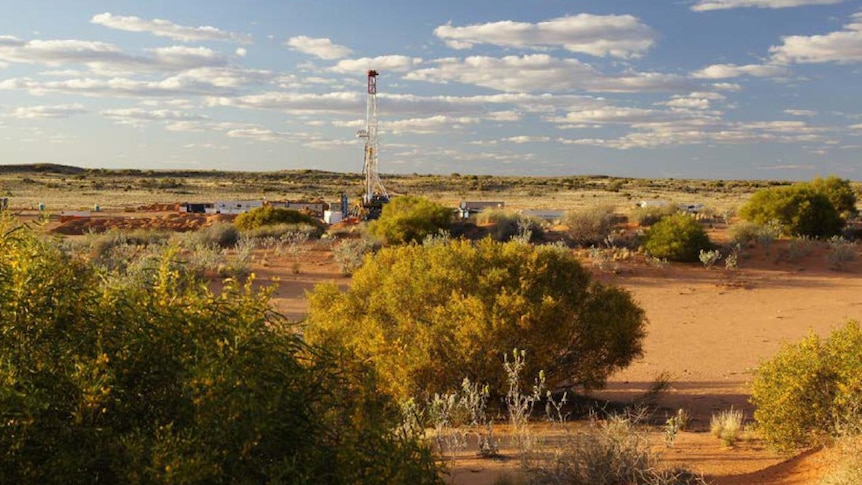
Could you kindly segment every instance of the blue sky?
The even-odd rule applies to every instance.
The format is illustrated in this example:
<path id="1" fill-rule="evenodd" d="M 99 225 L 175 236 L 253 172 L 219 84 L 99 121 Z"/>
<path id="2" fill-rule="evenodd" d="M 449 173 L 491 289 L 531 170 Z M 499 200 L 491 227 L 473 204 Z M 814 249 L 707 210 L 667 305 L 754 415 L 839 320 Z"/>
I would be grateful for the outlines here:
<path id="1" fill-rule="evenodd" d="M 366 69 L 378 69 L 381 173 L 555 175 L 605 174 L 618 176 L 732 179 L 803 179 L 829 174 L 862 181 L 862 0 L 440 0 L 436 1 L 260 0 L 89 1 L 0 0 L 0 164 L 50 162 L 88 167 L 162 169 L 274 170 L 303 168 L 355 172 L 362 169 L 362 141 L 353 135 L 364 125 Z"/>

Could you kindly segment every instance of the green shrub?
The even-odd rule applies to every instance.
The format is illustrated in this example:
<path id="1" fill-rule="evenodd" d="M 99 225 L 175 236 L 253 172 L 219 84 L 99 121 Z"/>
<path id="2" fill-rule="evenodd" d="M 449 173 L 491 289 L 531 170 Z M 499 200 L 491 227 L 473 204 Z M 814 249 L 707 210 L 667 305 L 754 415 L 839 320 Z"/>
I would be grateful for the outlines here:
<path id="1" fill-rule="evenodd" d="M 508 210 L 496 209 L 492 209 L 483 211 L 477 215 L 477 223 L 481 224 L 492 225 L 490 229 L 490 234 L 493 239 L 500 242 L 505 242 L 520 237 L 532 241 L 541 239 L 544 231 L 541 221 L 535 218 L 525 216 L 517 212 Z"/>
<path id="2" fill-rule="evenodd" d="M 565 384 L 599 388 L 611 372 L 624 367 L 640 354 L 644 330 L 644 314 L 625 290 L 593 281 L 569 251 L 558 247 L 525 245 L 515 242 L 501 243 L 486 239 L 474 244 L 462 240 L 385 248 L 369 258 L 354 274 L 350 287 L 344 293 L 334 284 L 318 285 L 310 294 L 306 334 L 312 342 L 336 341 L 374 363 L 387 390 L 402 398 L 441 393 L 457 387 L 464 377 L 490 384 L 492 392 L 500 394 L 504 380 L 498 366 L 508 348 L 521 348 L 530 355 L 526 375 L 538 375 L 539 370 L 545 370 L 551 385 Z"/>
<path id="3" fill-rule="evenodd" d="M 825 178 L 818 177 L 812 180 L 809 184 L 813 189 L 827 197 L 840 215 L 846 220 L 857 215 L 858 211 L 856 208 L 857 198 L 856 194 L 849 181 L 833 176 L 829 176 Z"/>
<path id="4" fill-rule="evenodd" d="M 756 407 L 754 417 L 763 436 L 779 450 L 790 450 L 812 444 L 824 435 L 841 435 L 849 423 L 859 423 L 862 403 L 862 330 L 858 322 L 851 321 L 824 340 L 813 333 L 797 344 L 787 344 L 771 359 L 761 363 L 753 383 L 751 401 Z"/>
<path id="5" fill-rule="evenodd" d="M 710 250 L 713 246 L 701 225 L 692 217 L 686 214 L 676 214 L 663 219 L 651 227 L 647 232 L 645 236 L 644 246 L 648 254 L 657 258 L 665 258 L 672 261 L 690 262 L 698 261 L 701 250 Z"/>
<path id="6" fill-rule="evenodd" d="M 612 207 L 604 206 L 595 206 L 577 210 L 570 211 L 566 214 L 565 223 L 573 240 L 582 246 L 587 247 L 601 244 L 610 235 L 614 228 L 616 221 Z"/>
<path id="7" fill-rule="evenodd" d="M 807 184 L 796 184 L 791 186 L 777 187 L 767 189 L 756 192 L 746 204 L 740 209 L 740 216 L 746 220 L 764 225 L 774 221 L 779 224 L 783 233 L 787 235 L 802 235 L 814 237 L 827 237 L 837 234 L 845 224 L 835 207 L 827 196 Z"/>
<path id="8" fill-rule="evenodd" d="M 669 216 L 679 213 L 679 208 L 672 204 L 666 204 L 658 206 L 636 207 L 633 211 L 632 215 L 634 220 L 641 226 L 650 226 Z"/>
<path id="9" fill-rule="evenodd" d="M 440 481 L 429 450 L 407 434 L 392 432 L 399 423 L 399 408 L 377 391 L 373 370 L 339 349 L 308 346 L 291 326 L 269 310 L 268 295 L 227 281 L 222 295 L 215 295 L 188 275 L 169 249 L 144 279 L 116 284 L 112 274 L 101 273 L 80 259 L 66 255 L 52 242 L 24 229 L 9 233 L 0 221 L 0 420 L 0 483 L 436 483 Z"/>
<path id="10" fill-rule="evenodd" d="M 238 215 L 234 222 L 237 228 L 243 231 L 253 230 L 264 226 L 268 226 L 280 224 L 305 224 L 321 228 L 322 230 L 322 223 L 315 218 L 307 214 L 294 210 L 266 205 L 268 206 L 259 207 Z"/>
<path id="11" fill-rule="evenodd" d="M 427 235 L 434 234 L 441 230 L 448 230 L 454 214 L 451 209 L 421 197 L 411 196 L 396 197 L 384 205 L 380 218 L 369 224 L 368 229 L 370 234 L 385 240 L 387 244 L 402 244 L 412 242 L 421 242 Z"/>

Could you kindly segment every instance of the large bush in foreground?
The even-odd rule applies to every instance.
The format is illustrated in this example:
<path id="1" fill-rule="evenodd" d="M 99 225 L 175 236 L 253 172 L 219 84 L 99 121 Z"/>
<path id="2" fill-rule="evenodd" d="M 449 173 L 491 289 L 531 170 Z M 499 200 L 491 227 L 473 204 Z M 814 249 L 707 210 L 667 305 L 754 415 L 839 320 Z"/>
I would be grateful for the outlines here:
<path id="1" fill-rule="evenodd" d="M 449 228 L 453 215 L 453 210 L 422 197 L 410 196 L 395 197 L 388 203 L 384 205 L 380 218 L 369 225 L 369 233 L 384 240 L 389 244 L 400 244 L 420 241 L 427 236 Z"/>
<path id="2" fill-rule="evenodd" d="M 168 253 L 150 274 L 138 279 L 99 274 L 92 267 L 63 253 L 58 247 L 23 230 L 8 233 L 0 220 L 0 483 L 424 483 L 438 480 L 428 451 L 412 440 L 393 433 L 398 410 L 375 390 L 373 372 L 347 355 L 306 345 L 292 328 L 268 310 L 268 296 L 228 282 L 223 295 L 216 296 L 186 274 Z"/>
<path id="3" fill-rule="evenodd" d="M 809 445 L 824 435 L 836 436 L 845 432 L 859 432 L 862 424 L 862 330 L 858 322 L 852 321 L 823 339 L 813 333 L 798 343 L 784 345 L 776 355 L 760 365 L 753 383 L 751 401 L 756 407 L 754 416 L 764 437 L 778 449 L 787 450 Z"/>
<path id="4" fill-rule="evenodd" d="M 827 195 L 807 184 L 796 184 L 791 186 L 769 188 L 755 193 L 751 198 L 740 210 L 740 216 L 744 219 L 758 224 L 765 225 L 776 221 L 781 227 L 783 232 L 788 235 L 801 235 L 815 237 L 829 237 L 839 232 L 844 223 L 835 207 Z"/>
<path id="5" fill-rule="evenodd" d="M 400 397 L 431 395 L 458 387 L 464 376 L 478 382 L 489 382 L 493 393 L 503 389 L 500 367 L 504 354 L 517 347 L 528 352 L 526 375 L 535 376 L 544 369 L 551 385 L 601 386 L 611 372 L 624 367 L 640 354 L 645 325 L 644 314 L 625 290 L 593 281 L 567 249 L 510 242 L 500 243 L 487 239 L 474 244 L 463 240 L 385 248 L 372 257 L 355 273 L 349 289 L 343 293 L 335 284 L 319 285 L 309 295 L 310 308 L 306 333 L 311 341 L 343 345 L 375 365 L 387 390 Z"/>
<path id="6" fill-rule="evenodd" d="M 708 236 L 702 227 L 692 216 L 680 213 L 663 218 L 649 229 L 645 236 L 644 247 L 651 256 L 658 258 L 665 258 L 672 261 L 690 262 L 697 261 L 701 250 L 709 250 L 712 246 Z"/>

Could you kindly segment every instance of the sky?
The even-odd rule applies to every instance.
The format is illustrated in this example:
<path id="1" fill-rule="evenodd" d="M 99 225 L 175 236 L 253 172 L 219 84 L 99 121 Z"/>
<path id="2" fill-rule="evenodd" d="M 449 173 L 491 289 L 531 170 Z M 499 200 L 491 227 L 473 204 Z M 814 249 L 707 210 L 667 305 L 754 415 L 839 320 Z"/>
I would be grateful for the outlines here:
<path id="1" fill-rule="evenodd" d="M 182 169 L 256 171 L 299 169 L 362 172 L 364 141 L 354 135 L 365 126 L 366 70 L 377 69 L 380 138 L 379 169 L 382 174 L 603 175 L 652 178 L 758 179 L 804 180 L 827 175 L 862 181 L 862 0 L 330 0 L 0 0 L 0 164 L 55 163 L 92 168 Z"/>

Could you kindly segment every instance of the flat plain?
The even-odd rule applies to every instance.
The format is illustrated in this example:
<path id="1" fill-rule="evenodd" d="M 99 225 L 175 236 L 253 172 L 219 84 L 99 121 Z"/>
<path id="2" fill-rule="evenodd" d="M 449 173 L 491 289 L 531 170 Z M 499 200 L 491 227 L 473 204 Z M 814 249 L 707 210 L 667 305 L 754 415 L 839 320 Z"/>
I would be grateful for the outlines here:
<path id="1" fill-rule="evenodd" d="M 819 245 L 804 258 L 786 258 L 789 241 L 779 240 L 767 250 L 754 246 L 741 249 L 737 268 L 673 263 L 658 267 L 636 252 L 611 261 L 596 261 L 587 249 L 573 249 L 596 278 L 627 288 L 646 312 L 648 324 L 643 357 L 611 377 L 606 389 L 592 393 L 594 398 L 622 404 L 639 398 L 661 374 L 670 378 L 670 388 L 660 396 L 654 415 L 659 422 L 683 408 L 691 415 L 691 427 L 680 434 L 672 449 L 664 446 L 659 425 L 651 432 L 667 463 L 687 465 L 700 472 L 713 484 L 799 484 L 815 482 L 836 458 L 835 450 L 811 450 L 792 457 L 771 452 L 753 430 L 736 447 L 728 448 L 708 433 L 711 414 L 732 407 L 743 411 L 747 423 L 752 421 L 749 386 L 759 362 L 774 355 L 783 343 L 797 341 L 811 331 L 824 336 L 850 319 L 862 320 L 862 257 L 836 272 L 826 263 L 826 245 Z M 361 176 L 310 171 L 265 173 L 94 171 L 52 166 L 0 170 L 0 196 L 9 198 L 9 210 L 27 220 L 38 219 L 40 203 L 51 216 L 45 230 L 57 229 L 59 212 L 100 209 L 91 216 L 111 221 L 105 227 L 127 219 L 176 220 L 174 205 L 185 202 L 212 202 L 218 200 L 323 200 L 335 203 L 343 192 L 353 199 L 361 189 Z M 393 194 L 421 195 L 454 207 L 462 200 L 502 201 L 512 210 L 564 211 L 595 205 L 609 206 L 625 217 L 640 200 L 662 200 L 677 204 L 703 205 L 711 216 L 704 224 L 713 242 L 728 242 L 728 228 L 736 222 L 735 212 L 756 189 L 787 183 L 761 181 L 652 180 L 580 176 L 549 178 L 490 177 L 453 174 L 446 176 L 417 175 L 387 177 L 384 182 Z M 340 274 L 328 243 L 312 240 L 298 270 L 288 256 L 259 258 L 253 266 L 258 284 L 275 286 L 273 305 L 291 319 L 301 320 L 306 307 L 305 292 L 325 280 L 347 286 L 350 278 Z M 451 465 L 452 482 L 464 484 L 493 483 L 501 473 L 514 471 L 515 460 L 484 460 L 465 455 Z M 549 233 L 565 234 L 565 227 L 552 226 Z"/>

